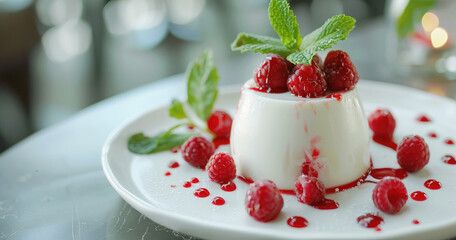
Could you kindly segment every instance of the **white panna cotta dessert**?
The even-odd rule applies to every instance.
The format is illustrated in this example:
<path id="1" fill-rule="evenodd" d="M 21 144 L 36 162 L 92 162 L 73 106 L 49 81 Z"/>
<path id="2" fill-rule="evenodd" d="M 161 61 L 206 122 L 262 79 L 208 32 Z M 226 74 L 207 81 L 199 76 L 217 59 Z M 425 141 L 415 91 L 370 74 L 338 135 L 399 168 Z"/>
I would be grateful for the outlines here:
<path id="1" fill-rule="evenodd" d="M 275 182 L 279 189 L 293 189 L 296 180 L 302 173 L 317 177 L 329 189 L 351 183 L 364 176 L 371 166 L 369 144 L 370 144 L 368 123 L 359 96 L 356 86 L 346 91 L 319 98 L 305 98 L 294 96 L 290 92 L 280 93 L 266 93 L 255 90 L 255 82 L 251 79 L 244 84 L 234 118 L 231 134 L 231 151 L 237 167 L 238 175 L 255 180 L 269 179 Z"/>

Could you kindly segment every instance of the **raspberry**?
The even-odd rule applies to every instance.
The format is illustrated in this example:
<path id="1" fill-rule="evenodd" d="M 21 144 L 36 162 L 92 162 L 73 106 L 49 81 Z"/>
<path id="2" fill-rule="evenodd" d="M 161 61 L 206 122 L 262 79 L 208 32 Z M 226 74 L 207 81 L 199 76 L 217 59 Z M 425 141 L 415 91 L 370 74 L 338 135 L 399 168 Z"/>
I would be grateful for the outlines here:
<path id="1" fill-rule="evenodd" d="M 324 96 L 327 88 L 326 82 L 324 78 L 324 74 L 314 61 L 312 61 L 312 65 L 308 66 L 309 65 L 298 64 L 296 65 L 294 73 L 289 77 L 287 85 L 289 90 L 295 95 L 301 97 L 307 97 L 312 98 Z"/>
<path id="2" fill-rule="evenodd" d="M 430 156 L 429 148 L 427 144 L 423 138 L 417 135 L 410 135 L 405 137 L 404 137 L 398 146 L 397 151 L 397 159 L 400 166 L 404 169 L 409 172 L 413 172 L 417 171 L 421 169 L 429 162 Z"/>
<path id="3" fill-rule="evenodd" d="M 233 158 L 229 154 L 221 152 L 215 154 L 211 157 L 207 166 L 207 170 L 209 178 L 214 182 L 223 184 L 228 182 L 232 180 L 236 177 L 236 167 Z"/>
<path id="4" fill-rule="evenodd" d="M 395 120 L 390 111 L 386 109 L 377 109 L 376 111 L 371 114 L 368 118 L 369 125 L 374 134 L 374 136 L 387 139 L 392 139 L 396 124 Z"/>
<path id="5" fill-rule="evenodd" d="M 211 155 L 215 152 L 215 148 L 212 142 L 208 141 L 208 140 L 201 136 L 193 136 L 186 141 L 182 146 L 181 150 L 183 158 L 191 165 L 195 167 L 204 169 Z"/>
<path id="6" fill-rule="evenodd" d="M 259 68 L 254 71 L 254 80 L 258 86 L 259 89 L 263 91 L 274 93 L 286 92 L 287 90 L 288 67 L 285 59 L 276 54 L 268 54 L 263 62 Z"/>
<path id="7" fill-rule="evenodd" d="M 276 218 L 279 214 L 284 205 L 283 199 L 276 185 L 272 181 L 268 180 L 261 180 L 251 184 L 247 192 L 245 202 L 247 213 L 255 219 L 262 222 L 267 222 L 272 220 Z"/>
<path id="8" fill-rule="evenodd" d="M 335 50 L 328 53 L 324 62 L 324 71 L 326 75 L 326 79 L 329 89 L 333 91 L 339 91 L 348 89 L 355 85 L 359 81 L 359 76 L 356 68 L 351 60 L 350 56 L 345 52 L 341 50 Z"/>
<path id="9" fill-rule="evenodd" d="M 311 205 L 319 202 L 323 200 L 325 196 L 325 188 L 323 184 L 318 179 L 314 177 L 310 177 L 305 175 L 302 175 L 296 180 L 295 185 L 295 192 L 297 196 L 299 202 Z"/>
<path id="10" fill-rule="evenodd" d="M 218 137 L 229 137 L 231 131 L 232 119 L 228 113 L 221 111 L 214 111 L 210 116 L 207 121 L 207 125 L 209 129 L 210 130 Z"/>
<path id="11" fill-rule="evenodd" d="M 376 207 L 380 210 L 386 213 L 393 214 L 398 213 L 405 204 L 408 198 L 407 190 L 402 182 L 399 178 L 393 177 L 385 177 L 377 184 L 373 191 L 373 201 Z"/>

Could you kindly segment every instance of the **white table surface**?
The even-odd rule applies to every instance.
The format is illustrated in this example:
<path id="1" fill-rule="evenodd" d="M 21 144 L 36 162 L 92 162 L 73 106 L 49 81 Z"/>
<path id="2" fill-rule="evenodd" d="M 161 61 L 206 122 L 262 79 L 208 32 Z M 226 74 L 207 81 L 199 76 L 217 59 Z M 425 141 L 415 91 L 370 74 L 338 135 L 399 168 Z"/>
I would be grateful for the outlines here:
<path id="1" fill-rule="evenodd" d="M 101 167 L 101 149 L 109 133 L 117 126 L 129 118 L 147 109 L 169 103 L 174 96 L 185 96 L 185 85 L 181 74 L 128 92 L 108 99 L 91 106 L 59 124 L 36 133 L 4 152 L 0 156 L 0 239 L 176 239 L 189 238 L 158 225 L 143 216 L 124 202 L 107 181 Z"/>

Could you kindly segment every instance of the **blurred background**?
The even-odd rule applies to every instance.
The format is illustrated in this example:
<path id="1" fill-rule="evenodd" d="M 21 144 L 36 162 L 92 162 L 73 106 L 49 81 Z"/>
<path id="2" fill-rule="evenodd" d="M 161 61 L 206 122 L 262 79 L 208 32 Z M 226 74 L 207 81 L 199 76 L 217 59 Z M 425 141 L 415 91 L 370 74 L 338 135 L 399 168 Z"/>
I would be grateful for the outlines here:
<path id="1" fill-rule="evenodd" d="M 251 77 L 253 69 L 261 63 L 263 56 L 259 54 L 232 52 L 229 45 L 240 31 L 272 36 L 276 36 L 269 22 L 267 12 L 269 0 L 33 0 L 0 0 L 0 152 L 40 129 L 56 124 L 88 106 L 109 97 L 185 71 L 187 64 L 206 48 L 213 48 L 221 85 L 240 83 Z M 391 82 L 420 88 L 430 92 L 455 98 L 456 58 L 454 44 L 456 1 L 408 0 L 290 0 L 290 5 L 297 16 L 302 36 L 322 25 L 325 20 L 334 15 L 344 13 L 357 19 L 356 27 L 347 41 L 340 42 L 335 48 L 349 52 L 363 79 Z"/>

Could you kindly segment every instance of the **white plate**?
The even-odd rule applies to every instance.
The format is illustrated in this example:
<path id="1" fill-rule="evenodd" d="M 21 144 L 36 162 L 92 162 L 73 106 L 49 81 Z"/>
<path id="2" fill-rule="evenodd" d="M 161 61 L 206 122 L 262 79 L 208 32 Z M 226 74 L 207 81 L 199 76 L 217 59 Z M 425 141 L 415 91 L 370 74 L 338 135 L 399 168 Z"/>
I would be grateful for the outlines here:
<path id="1" fill-rule="evenodd" d="M 430 163 L 422 170 L 415 174 L 411 174 L 403 181 L 410 193 L 418 190 L 427 193 L 428 199 L 419 203 L 409 198 L 404 209 L 398 215 L 389 215 L 378 211 L 373 204 L 371 196 L 374 184 L 365 183 L 359 187 L 327 196 L 339 202 L 340 206 L 337 210 L 318 210 L 303 204 L 298 203 L 294 196 L 284 195 L 284 208 L 277 219 L 268 223 L 257 222 L 247 215 L 244 206 L 245 193 L 248 186 L 236 178 L 237 191 L 232 192 L 223 192 L 219 185 L 209 181 L 206 173 L 187 164 L 178 153 L 166 152 L 143 156 L 130 153 L 127 148 L 126 143 L 129 136 L 138 132 L 153 135 L 173 125 L 175 121 L 168 116 L 168 106 L 147 111 L 135 117 L 114 131 L 105 144 L 102 155 L 102 165 L 107 178 L 118 193 L 134 208 L 156 222 L 177 231 L 206 239 L 376 239 L 381 238 L 428 239 L 446 238 L 456 236 L 456 165 L 449 165 L 442 162 L 441 157 L 446 154 L 456 155 L 456 145 L 443 144 L 445 139 L 450 138 L 456 139 L 456 101 L 401 86 L 362 80 L 358 86 L 367 115 L 378 107 L 388 107 L 396 118 L 397 125 L 395 136 L 397 143 L 404 136 L 410 134 L 418 134 L 424 137 L 430 147 L 431 155 Z M 372 143 L 371 151 L 375 168 L 386 167 L 398 168 L 394 150 Z M 240 92 L 240 88 L 224 88 L 219 97 L 215 108 L 225 110 L 233 114 Z M 357 217 L 367 213 L 379 214 L 384 220 L 380 232 L 362 227 L 356 221 Z M 285 221 L 292 216 L 303 216 L 309 221 L 309 226 L 300 229 L 289 227 Z M 429 190 L 422 185 L 429 178 L 437 179 L 444 186 L 439 190 Z M 208 198 L 198 198 L 193 195 L 193 191 L 201 187 L 207 188 L 211 194 Z M 184 188 L 182 183 L 196 176 L 201 181 L 189 188 Z M 226 200 L 226 204 L 221 206 L 210 204 L 214 196 L 221 196 Z M 416 121 L 416 117 L 424 113 L 431 117 L 432 122 L 424 123 Z M 167 165 L 173 160 L 177 161 L 181 166 L 172 170 Z M 437 133 L 438 138 L 431 138 L 426 135 L 431 131 Z M 229 151 L 228 146 L 222 146 L 218 151 Z M 171 171 L 171 176 L 164 176 L 166 171 Z M 416 225 L 411 222 L 416 219 L 421 223 Z"/>

